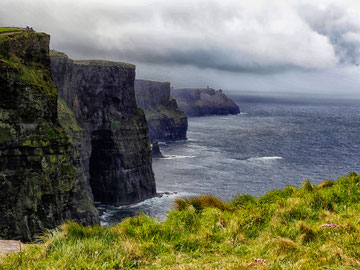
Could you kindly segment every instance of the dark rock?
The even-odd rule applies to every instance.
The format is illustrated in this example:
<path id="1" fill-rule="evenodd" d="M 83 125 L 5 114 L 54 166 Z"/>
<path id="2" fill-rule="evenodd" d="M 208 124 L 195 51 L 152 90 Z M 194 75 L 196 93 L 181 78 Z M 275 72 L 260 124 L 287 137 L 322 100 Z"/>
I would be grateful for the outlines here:
<path id="1" fill-rule="evenodd" d="M 93 194 L 96 201 L 106 204 L 122 205 L 138 202 L 156 195 L 155 181 L 151 163 L 151 150 L 145 116 L 142 110 L 137 107 L 134 92 L 135 66 L 130 64 L 104 61 L 74 61 L 68 58 L 64 53 L 52 52 L 51 61 L 53 79 L 58 88 L 59 94 L 65 101 L 74 113 L 79 124 L 84 131 L 83 164 L 89 177 Z"/>
<path id="2" fill-rule="evenodd" d="M 197 116 L 216 115 L 239 114 L 240 110 L 238 106 L 229 98 L 224 94 L 222 90 L 215 91 L 215 89 L 209 88 L 205 88 L 203 89 L 200 88 L 196 89 L 174 89 L 171 93 L 177 101 L 179 108 L 185 112 L 187 116 Z"/>
<path id="3" fill-rule="evenodd" d="M 157 141 L 155 141 L 152 145 L 152 157 L 155 158 L 164 158 L 164 157 L 161 152 L 160 149 L 159 145 Z"/>
<path id="4" fill-rule="evenodd" d="M 47 228 L 53 228 L 69 219 L 85 224 L 99 224 L 98 212 L 93 204 L 93 200 L 88 187 L 81 164 L 81 130 L 78 126 L 73 114 L 65 104 L 58 100 L 57 90 L 51 78 L 49 51 L 49 45 L 50 37 L 46 34 L 20 31 L 16 33 L 1 36 L 0 41 L 0 238 L 13 239 L 20 239 L 24 241 L 32 241 Z"/>
<path id="5" fill-rule="evenodd" d="M 135 90 L 137 105 L 144 110 L 149 129 L 150 138 L 152 142 L 157 141 L 167 141 L 186 140 L 186 135 L 188 123 L 187 122 L 187 118 L 184 112 L 179 109 L 175 99 L 170 96 L 170 82 L 158 82 L 142 80 L 135 80 Z"/>

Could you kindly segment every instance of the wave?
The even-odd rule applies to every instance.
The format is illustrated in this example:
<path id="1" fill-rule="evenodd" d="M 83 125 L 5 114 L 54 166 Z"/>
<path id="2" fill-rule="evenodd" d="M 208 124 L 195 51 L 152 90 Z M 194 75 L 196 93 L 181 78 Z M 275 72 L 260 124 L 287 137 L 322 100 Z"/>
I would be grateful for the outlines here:
<path id="1" fill-rule="evenodd" d="M 255 157 L 249 158 L 246 160 L 251 161 L 260 161 L 275 160 L 279 160 L 283 159 L 283 157 L 277 156 L 267 156 L 265 157 Z"/>
<path id="2" fill-rule="evenodd" d="M 239 115 L 247 115 L 249 113 L 243 112 L 238 113 L 240 114 L 236 114 Z"/>
<path id="3" fill-rule="evenodd" d="M 184 192 L 179 192 L 159 191 L 155 197 L 144 200 L 144 201 L 133 204 L 120 206 L 102 205 L 97 202 L 97 209 L 101 210 L 100 221 L 100 226 L 109 226 L 114 223 L 113 218 L 115 214 L 115 216 L 122 211 L 132 214 L 127 216 L 123 216 L 122 219 L 137 213 L 144 212 L 141 210 L 152 209 L 153 207 L 153 212 L 164 204 L 168 205 L 172 202 L 177 198 L 182 198 L 194 196 L 199 194 L 194 193 Z M 156 215 L 158 218 L 163 219 L 167 216 L 165 215 Z"/>
<path id="4" fill-rule="evenodd" d="M 196 156 L 192 156 L 178 155 L 165 155 L 164 159 L 182 159 L 189 158 L 193 158 Z"/>

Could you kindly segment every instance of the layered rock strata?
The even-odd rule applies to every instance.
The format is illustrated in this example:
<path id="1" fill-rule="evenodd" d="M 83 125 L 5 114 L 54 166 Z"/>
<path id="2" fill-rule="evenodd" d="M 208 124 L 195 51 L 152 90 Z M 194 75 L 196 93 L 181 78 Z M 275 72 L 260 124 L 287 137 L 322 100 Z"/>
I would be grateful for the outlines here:
<path id="1" fill-rule="evenodd" d="M 158 82 L 143 80 L 135 80 L 135 87 L 136 99 L 138 106 L 144 110 L 149 130 L 150 138 L 152 142 L 157 141 L 167 141 L 186 140 L 186 135 L 188 124 L 186 115 L 178 106 L 176 101 L 170 94 L 170 82 Z"/>
<path id="2" fill-rule="evenodd" d="M 197 116 L 216 115 L 239 114 L 240 110 L 236 103 L 229 98 L 224 94 L 222 90 L 217 90 L 210 88 L 204 88 L 192 89 L 178 89 L 172 90 L 171 94 L 176 99 L 180 109 L 181 109 L 185 112 L 187 116 Z"/>
<path id="3" fill-rule="evenodd" d="M 49 43 L 50 37 L 46 34 L 19 30 L 18 32 L 0 33 L 0 238 L 11 239 L 20 239 L 24 241 L 31 241 L 46 228 L 52 228 L 69 219 L 85 224 L 95 224 L 99 222 L 98 212 L 94 206 L 92 197 L 82 168 L 81 159 L 82 132 L 77 123 L 73 114 L 65 104 L 58 100 L 57 90 L 51 78 L 49 51 Z"/>
<path id="4" fill-rule="evenodd" d="M 59 94 L 74 113 L 76 118 L 84 132 L 83 165 L 87 170 L 92 190 L 95 200 L 102 203 L 118 205 L 134 203 L 156 195 L 155 181 L 152 169 L 151 150 L 145 116 L 142 110 L 137 107 L 134 92 L 135 66 L 125 63 L 95 60 L 83 61 L 74 61 L 68 58 L 64 53 L 52 52 L 51 57 L 52 72 L 54 81 L 58 88 Z"/>

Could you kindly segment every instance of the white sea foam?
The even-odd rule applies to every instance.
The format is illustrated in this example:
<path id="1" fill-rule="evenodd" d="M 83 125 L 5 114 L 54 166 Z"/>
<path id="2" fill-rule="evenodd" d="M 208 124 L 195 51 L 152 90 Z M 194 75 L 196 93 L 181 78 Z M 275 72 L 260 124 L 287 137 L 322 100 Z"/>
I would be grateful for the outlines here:
<path id="1" fill-rule="evenodd" d="M 192 156 L 178 155 L 166 155 L 164 159 L 184 159 L 189 158 L 193 158 L 196 156 Z"/>
<path id="2" fill-rule="evenodd" d="M 283 157 L 277 156 L 268 156 L 266 157 L 255 157 L 249 158 L 246 160 L 251 161 L 262 161 L 275 160 L 279 160 L 283 159 Z"/>
<path id="3" fill-rule="evenodd" d="M 239 115 L 247 115 L 249 113 L 243 112 L 238 113 L 240 114 L 236 114 Z"/>

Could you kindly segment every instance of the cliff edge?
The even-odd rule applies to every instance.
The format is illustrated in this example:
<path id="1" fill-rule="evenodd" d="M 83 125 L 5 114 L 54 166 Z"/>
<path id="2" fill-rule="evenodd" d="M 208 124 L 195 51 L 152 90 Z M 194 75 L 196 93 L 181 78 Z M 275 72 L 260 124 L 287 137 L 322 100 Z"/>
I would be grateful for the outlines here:
<path id="1" fill-rule="evenodd" d="M 178 106 L 176 101 L 170 94 L 170 82 L 159 82 L 144 80 L 135 80 L 135 90 L 137 105 L 144 110 L 149 129 L 149 133 L 151 141 L 167 141 L 186 140 L 186 135 L 188 124 L 186 115 Z"/>
<path id="2" fill-rule="evenodd" d="M 93 200 L 88 187 L 81 164 L 81 130 L 70 110 L 62 103 L 58 99 L 56 87 L 51 78 L 49 51 L 50 36 L 46 34 L 17 28 L 16 31 L 0 31 L 0 238 L 15 239 L 20 239 L 24 241 L 31 241 L 46 228 L 53 228 L 67 219 L 71 219 L 84 224 L 98 224 L 98 212 L 93 205 Z"/>
<path id="3" fill-rule="evenodd" d="M 51 63 L 53 79 L 58 88 L 59 96 L 63 98 L 74 114 L 80 126 L 84 131 L 83 164 L 90 182 L 95 201 L 107 204 L 120 205 L 138 202 L 156 195 L 155 179 L 152 169 L 151 149 L 144 112 L 137 107 L 134 93 L 135 66 L 130 64 L 98 60 L 73 61 L 63 53 L 51 51 Z"/>
<path id="4" fill-rule="evenodd" d="M 180 109 L 181 109 L 185 112 L 187 116 L 197 116 L 216 115 L 239 114 L 240 110 L 238 106 L 229 98 L 224 94 L 222 90 L 217 90 L 210 88 L 201 88 L 193 89 L 190 88 L 186 89 L 176 89 L 171 91 L 171 93 L 175 99 L 176 99 Z"/>

